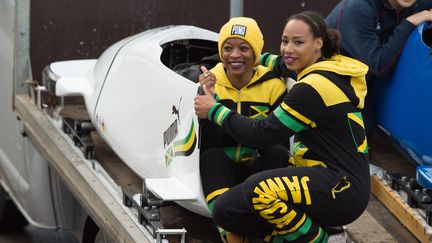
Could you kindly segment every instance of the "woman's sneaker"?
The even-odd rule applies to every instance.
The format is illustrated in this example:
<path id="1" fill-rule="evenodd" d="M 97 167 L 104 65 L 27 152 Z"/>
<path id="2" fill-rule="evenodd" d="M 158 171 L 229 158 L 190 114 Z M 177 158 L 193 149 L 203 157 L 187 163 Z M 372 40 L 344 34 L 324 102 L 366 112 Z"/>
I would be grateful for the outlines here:
<path id="1" fill-rule="evenodd" d="M 348 243 L 353 242 L 349 239 L 348 235 L 345 230 L 347 228 L 343 226 L 335 226 L 333 227 L 324 227 L 323 229 L 327 232 L 328 236 L 328 243 Z"/>

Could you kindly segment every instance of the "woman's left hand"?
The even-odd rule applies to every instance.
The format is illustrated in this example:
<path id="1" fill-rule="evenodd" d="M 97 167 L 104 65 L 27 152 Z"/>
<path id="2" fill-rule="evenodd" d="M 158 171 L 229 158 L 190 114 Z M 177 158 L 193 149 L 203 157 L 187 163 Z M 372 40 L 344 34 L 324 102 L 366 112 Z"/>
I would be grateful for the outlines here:
<path id="1" fill-rule="evenodd" d="M 215 90 L 216 76 L 204 66 L 201 66 L 200 68 L 202 72 L 202 73 L 199 77 L 199 82 L 201 85 L 202 86 L 206 86 L 213 95 L 215 94 Z"/>
<path id="2" fill-rule="evenodd" d="M 195 110 L 195 114 L 200 118 L 207 118 L 209 112 L 211 108 L 216 102 L 213 96 L 206 86 L 207 85 L 203 85 L 202 87 L 204 91 L 205 95 L 197 95 L 195 98 L 195 104 L 194 106 Z"/>
<path id="3" fill-rule="evenodd" d="M 417 26 L 423 22 L 426 21 L 432 22 L 432 9 L 428 9 L 430 10 L 424 10 L 420 12 L 414 14 L 406 18 L 406 20 L 407 20 L 416 26 Z"/>

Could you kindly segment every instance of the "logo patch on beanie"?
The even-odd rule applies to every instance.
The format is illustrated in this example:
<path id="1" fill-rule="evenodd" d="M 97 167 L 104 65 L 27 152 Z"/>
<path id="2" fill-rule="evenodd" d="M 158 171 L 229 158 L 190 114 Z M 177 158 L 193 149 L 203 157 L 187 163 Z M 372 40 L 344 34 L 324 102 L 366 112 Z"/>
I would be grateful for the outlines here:
<path id="1" fill-rule="evenodd" d="M 231 31 L 231 35 L 238 35 L 244 37 L 245 37 L 246 33 L 246 31 L 247 27 L 242 25 L 233 25 Z"/>

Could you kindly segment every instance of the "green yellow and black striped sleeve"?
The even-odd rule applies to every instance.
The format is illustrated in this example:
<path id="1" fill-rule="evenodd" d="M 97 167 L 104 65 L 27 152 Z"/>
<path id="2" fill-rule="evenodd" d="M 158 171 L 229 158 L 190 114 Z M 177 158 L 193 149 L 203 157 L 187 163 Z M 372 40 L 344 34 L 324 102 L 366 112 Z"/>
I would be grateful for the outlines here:
<path id="1" fill-rule="evenodd" d="M 271 113 L 267 118 L 260 120 L 243 116 L 229 109 L 221 104 L 217 103 L 211 107 L 208 118 L 212 121 L 222 127 L 222 129 L 240 143 L 252 147 L 261 149 L 270 147 L 280 143 L 290 136 L 289 134 L 294 132 L 287 128 Z"/>
<path id="2" fill-rule="evenodd" d="M 274 71 L 278 68 L 281 57 L 281 56 L 276 55 L 267 52 L 263 54 L 262 54 L 259 61 L 260 63 L 258 64 L 271 68 L 272 71 Z"/>
<path id="3" fill-rule="evenodd" d="M 266 148 L 278 144 L 294 134 L 304 131 L 316 125 L 314 120 L 325 110 L 325 105 L 317 92 L 313 88 L 306 84 L 298 84 L 293 87 L 284 100 L 267 118 L 261 120 L 253 119 L 240 115 L 218 103 L 212 106 L 208 116 L 210 120 L 222 127 L 224 131 L 241 143 L 256 148 Z"/>
<path id="4" fill-rule="evenodd" d="M 316 122 L 319 118 L 327 109 L 325 104 L 319 93 L 312 87 L 306 83 L 298 83 L 293 86 L 289 93 L 281 104 L 274 112 L 275 116 L 287 127 L 293 130 L 298 133 L 317 126 Z"/>

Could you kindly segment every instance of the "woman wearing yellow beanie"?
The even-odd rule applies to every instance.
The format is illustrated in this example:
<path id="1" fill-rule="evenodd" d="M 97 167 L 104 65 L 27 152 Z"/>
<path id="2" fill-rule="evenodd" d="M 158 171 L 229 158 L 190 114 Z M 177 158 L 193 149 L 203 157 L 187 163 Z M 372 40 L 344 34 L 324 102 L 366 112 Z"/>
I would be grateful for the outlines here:
<path id="1" fill-rule="evenodd" d="M 218 48 L 220 56 L 222 60 L 222 47 L 226 40 L 230 38 L 237 38 L 246 41 L 251 47 L 253 51 L 254 57 L 254 66 L 258 65 L 259 60 L 262 50 L 264 43 L 263 36 L 259 27 L 254 19 L 245 17 L 236 17 L 229 20 L 221 29 L 219 33 Z"/>
<path id="2" fill-rule="evenodd" d="M 268 68 L 257 64 L 264 44 L 263 36 L 255 20 L 244 17 L 237 17 L 229 20 L 221 29 L 219 35 L 218 46 L 221 62 L 209 71 L 202 66 L 203 73 L 199 79 L 201 84 L 215 84 L 214 89 L 218 101 L 237 113 L 256 119 L 264 119 L 279 105 L 286 93 L 286 87 L 283 81 Z M 230 188 L 236 185 L 252 174 L 264 170 L 288 166 L 288 152 L 283 145 L 277 145 L 264 149 L 259 149 L 241 144 L 224 132 L 218 126 L 204 119 L 201 125 L 201 145 L 200 168 L 203 190 L 211 212 L 216 199 Z M 241 242 L 237 236 L 218 227 L 220 233 L 224 242 Z"/>

